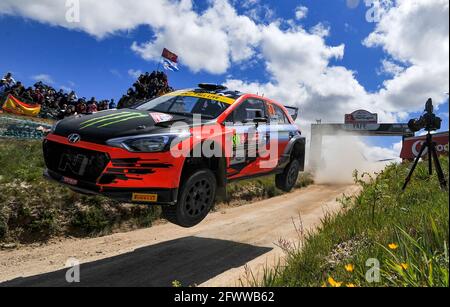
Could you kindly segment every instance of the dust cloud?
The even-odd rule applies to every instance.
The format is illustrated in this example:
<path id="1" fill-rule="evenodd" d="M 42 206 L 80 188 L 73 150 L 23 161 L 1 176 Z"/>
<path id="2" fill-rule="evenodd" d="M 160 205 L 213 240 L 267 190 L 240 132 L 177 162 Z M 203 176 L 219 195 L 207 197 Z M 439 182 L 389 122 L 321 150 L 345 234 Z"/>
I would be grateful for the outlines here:
<path id="1" fill-rule="evenodd" d="M 360 138 L 349 136 L 334 136 L 323 139 L 322 158 L 318 168 L 315 172 L 315 182 L 319 184 L 348 184 L 354 182 L 353 175 L 354 170 L 358 170 L 359 173 L 367 172 L 372 174 L 383 170 L 386 166 L 394 161 L 377 162 L 377 158 L 384 159 L 381 157 L 374 158 L 370 151 L 370 146 L 366 145 Z M 383 157 L 385 159 L 391 157 Z"/>

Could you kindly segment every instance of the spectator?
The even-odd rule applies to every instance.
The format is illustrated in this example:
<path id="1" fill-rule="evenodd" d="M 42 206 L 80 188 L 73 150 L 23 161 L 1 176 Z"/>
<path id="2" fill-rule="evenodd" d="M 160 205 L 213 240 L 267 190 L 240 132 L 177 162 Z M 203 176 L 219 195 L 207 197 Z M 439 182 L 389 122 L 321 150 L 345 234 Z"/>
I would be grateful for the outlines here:
<path id="1" fill-rule="evenodd" d="M 110 108 L 108 109 L 115 109 L 116 107 L 116 105 L 114 99 L 111 99 L 111 100 L 108 107 Z"/>
<path id="2" fill-rule="evenodd" d="M 87 108 L 87 113 L 90 114 L 94 113 L 98 111 L 96 102 L 91 100 L 88 105 Z"/>
<path id="3" fill-rule="evenodd" d="M 41 81 L 35 83 L 33 87 L 25 88 L 21 82 L 14 79 L 11 73 L 7 73 L 0 81 L 0 102 L 5 97 L 10 94 L 27 103 L 36 104 L 41 105 L 41 117 L 58 119 L 77 114 L 87 114 L 110 109 L 119 108 L 128 108 L 144 100 L 149 100 L 174 90 L 168 84 L 167 75 L 162 72 L 155 72 L 142 74 L 127 92 L 116 104 L 114 99 L 98 101 L 94 96 L 88 102 L 85 97 L 79 98 L 74 90 L 67 93 L 61 89 L 57 90 Z"/>
<path id="4" fill-rule="evenodd" d="M 131 107 L 132 106 L 140 101 L 154 99 L 152 98 L 158 97 L 174 90 L 168 85 L 168 80 L 167 75 L 163 72 L 155 71 L 150 74 L 148 72 L 140 75 L 138 79 L 133 85 L 134 89 L 130 88 L 127 92 L 127 94 L 122 96 L 117 105 L 118 109 Z"/>
<path id="5" fill-rule="evenodd" d="M 14 78 L 13 78 L 11 73 L 9 71 L 3 78 L 1 81 L 6 84 L 9 88 L 12 88 L 15 84 L 16 86 L 16 82 Z"/>
<path id="6" fill-rule="evenodd" d="M 79 114 L 87 114 L 87 107 L 85 103 L 83 102 L 79 102 L 81 103 L 78 103 L 75 109 L 76 113 Z"/>

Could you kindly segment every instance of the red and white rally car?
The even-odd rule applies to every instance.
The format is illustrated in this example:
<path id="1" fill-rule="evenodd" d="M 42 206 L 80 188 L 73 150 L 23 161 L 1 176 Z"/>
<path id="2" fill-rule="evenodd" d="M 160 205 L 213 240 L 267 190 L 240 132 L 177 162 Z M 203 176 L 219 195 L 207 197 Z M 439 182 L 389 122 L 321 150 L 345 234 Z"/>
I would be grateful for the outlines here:
<path id="1" fill-rule="evenodd" d="M 226 186 L 231 181 L 274 174 L 277 187 L 285 191 L 290 191 L 296 183 L 299 172 L 304 170 L 305 152 L 305 139 L 294 122 L 298 109 L 285 107 L 281 104 L 267 98 L 233 91 L 219 85 L 202 84 L 195 89 L 177 91 L 140 104 L 130 109 L 111 110 L 99 112 L 95 114 L 74 116 L 58 122 L 44 141 L 43 148 L 46 165 L 45 176 L 68 186 L 74 191 L 87 194 L 98 194 L 126 202 L 162 205 L 164 216 L 170 221 L 184 227 L 191 227 L 201 222 L 210 211 L 218 194 L 226 192 Z"/>

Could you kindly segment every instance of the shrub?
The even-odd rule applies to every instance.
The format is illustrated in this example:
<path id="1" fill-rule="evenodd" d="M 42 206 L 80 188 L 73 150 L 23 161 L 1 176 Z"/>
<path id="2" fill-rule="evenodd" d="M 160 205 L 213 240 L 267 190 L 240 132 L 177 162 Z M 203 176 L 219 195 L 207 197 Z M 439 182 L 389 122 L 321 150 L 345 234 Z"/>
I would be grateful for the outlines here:
<path id="1" fill-rule="evenodd" d="M 83 231 L 89 233 L 98 233 L 104 231 L 111 226 L 110 220 L 101 206 L 90 206 L 78 211 L 75 215 L 71 223 L 75 227 L 79 228 Z"/>

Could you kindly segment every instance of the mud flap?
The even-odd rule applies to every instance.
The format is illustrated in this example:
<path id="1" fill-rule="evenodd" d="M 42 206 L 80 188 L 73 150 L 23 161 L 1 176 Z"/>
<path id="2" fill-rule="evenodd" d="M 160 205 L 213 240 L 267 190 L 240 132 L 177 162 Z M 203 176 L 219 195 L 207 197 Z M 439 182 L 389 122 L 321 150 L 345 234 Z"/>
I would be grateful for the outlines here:
<path id="1" fill-rule="evenodd" d="M 224 201 L 227 197 L 227 172 L 226 167 L 227 169 L 226 162 L 226 158 L 222 157 L 219 162 L 218 168 L 216 176 L 217 182 L 216 199 Z"/>

